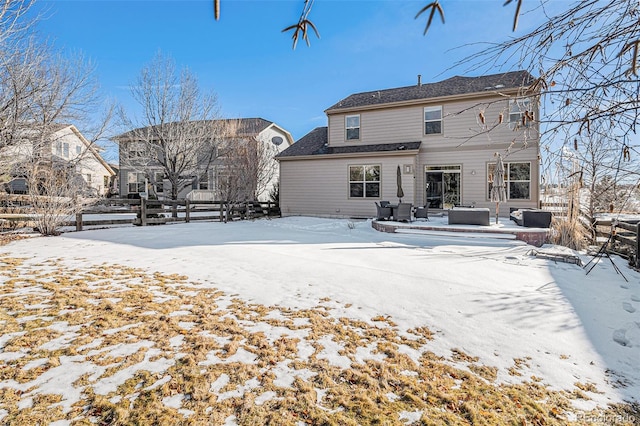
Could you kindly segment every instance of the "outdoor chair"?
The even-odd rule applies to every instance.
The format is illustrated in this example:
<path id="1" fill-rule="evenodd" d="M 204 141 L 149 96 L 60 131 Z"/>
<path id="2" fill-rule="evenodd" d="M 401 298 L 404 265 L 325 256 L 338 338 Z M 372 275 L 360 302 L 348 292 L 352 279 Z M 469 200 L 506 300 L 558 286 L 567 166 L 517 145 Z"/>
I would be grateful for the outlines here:
<path id="1" fill-rule="evenodd" d="M 404 221 L 411 222 L 412 207 L 412 203 L 399 203 L 397 207 L 394 212 L 393 217 L 394 221 Z"/>
<path id="2" fill-rule="evenodd" d="M 376 201 L 376 207 L 377 211 L 376 218 L 378 220 L 389 220 L 389 219 L 392 215 L 392 209 L 389 207 L 384 207 L 379 204 Z"/>
<path id="3" fill-rule="evenodd" d="M 553 216 L 551 212 L 539 209 L 525 208 L 510 208 L 510 219 L 520 226 L 526 227 L 547 228 L 551 227 L 552 216 Z"/>
<path id="4" fill-rule="evenodd" d="M 428 220 L 428 204 L 424 206 L 415 207 L 414 216 L 415 219 L 419 219 L 419 218 Z"/>

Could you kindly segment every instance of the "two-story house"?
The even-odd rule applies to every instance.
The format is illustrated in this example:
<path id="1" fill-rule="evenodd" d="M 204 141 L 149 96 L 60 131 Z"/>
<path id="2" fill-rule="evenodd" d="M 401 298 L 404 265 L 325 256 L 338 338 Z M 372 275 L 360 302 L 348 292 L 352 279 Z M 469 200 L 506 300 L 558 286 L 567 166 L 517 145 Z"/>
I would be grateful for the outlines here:
<path id="1" fill-rule="evenodd" d="M 536 93 L 526 92 L 533 78 L 526 70 L 478 77 L 454 77 L 436 83 L 422 84 L 419 75 L 417 85 L 353 94 L 325 110 L 329 126 L 315 129 L 277 156 L 280 166 L 280 206 L 283 215 L 306 215 L 336 217 L 373 217 L 376 213 L 374 202 L 385 200 L 397 202 L 397 171 L 399 166 L 404 197 L 401 201 L 443 210 L 460 205 L 491 207 L 490 193 L 497 152 L 503 155 L 509 207 L 537 207 L 539 203 L 539 178 L 540 172 L 538 110 Z"/>
<path id="2" fill-rule="evenodd" d="M 102 148 L 86 139 L 74 125 L 68 124 L 59 124 L 53 126 L 44 143 L 37 143 L 29 139 L 30 132 L 25 131 L 25 137 L 23 141 L 10 147 L 10 151 L 5 154 L 12 156 L 14 164 L 11 179 L 6 186 L 7 191 L 14 193 L 27 193 L 29 189 L 26 174 L 33 171 L 29 169 L 35 161 L 45 161 L 57 166 L 71 167 L 75 176 L 74 182 L 78 182 L 78 194 L 93 196 L 106 196 L 114 182 L 116 174 L 100 154 Z"/>
<path id="3" fill-rule="evenodd" d="M 273 122 L 260 118 L 240 118 L 195 122 L 180 123 L 185 126 L 205 126 L 210 129 L 223 128 L 232 129 L 227 132 L 219 132 L 224 136 L 211 136 L 212 140 L 210 144 L 193 144 L 206 151 L 194 156 L 194 164 L 183 171 L 178 183 L 177 199 L 189 198 L 193 200 L 219 200 L 237 196 L 237 191 L 229 196 L 223 188 L 228 184 L 232 167 L 229 163 L 229 152 L 233 150 L 233 146 L 248 141 L 254 141 L 263 145 L 265 149 L 254 153 L 254 157 L 267 155 L 271 158 L 253 158 L 264 163 L 260 167 L 273 169 L 273 173 L 266 173 L 270 182 L 263 182 L 257 196 L 261 200 L 267 200 L 269 192 L 278 181 L 278 165 L 274 157 L 293 143 L 293 138 L 289 132 Z M 165 168 L 146 151 L 154 147 L 153 132 L 147 132 L 148 127 L 129 131 L 113 138 L 119 144 L 120 196 L 129 197 L 145 196 L 150 187 L 160 199 L 170 198 L 171 184 L 165 173 Z"/>

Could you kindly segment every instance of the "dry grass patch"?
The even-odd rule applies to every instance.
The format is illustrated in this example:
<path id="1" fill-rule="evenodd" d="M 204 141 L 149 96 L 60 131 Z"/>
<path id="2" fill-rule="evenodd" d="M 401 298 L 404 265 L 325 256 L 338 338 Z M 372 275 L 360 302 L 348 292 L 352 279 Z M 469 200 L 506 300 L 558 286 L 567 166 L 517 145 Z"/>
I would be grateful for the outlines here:
<path id="1" fill-rule="evenodd" d="M 340 425 L 378 424 L 403 426 L 409 418 L 419 418 L 421 424 L 461 424 L 495 425 L 506 424 L 555 425 L 571 424 L 569 414 L 577 414 L 570 401 L 598 391 L 592 384 L 576 384 L 576 391 L 551 391 L 538 379 L 515 384 L 497 383 L 498 368 L 480 364 L 477 357 L 455 348 L 449 360 L 428 351 L 433 335 L 427 327 L 401 331 L 389 317 L 380 315 L 368 322 L 333 316 L 329 306 L 298 310 L 250 304 L 180 275 L 154 274 L 117 265 L 105 265 L 71 268 L 58 259 L 36 265 L 5 255 L 0 257 L 0 323 L 4 337 L 0 350 L 5 361 L 0 368 L 0 422 L 8 424 L 44 424 L 62 419 L 74 424 L 223 424 L 233 417 L 238 425 L 271 424 L 286 425 L 311 424 Z M 639 415 L 636 406 L 616 406 L 603 414 Z M 521 375 L 531 359 L 514 359 L 513 371 Z"/>

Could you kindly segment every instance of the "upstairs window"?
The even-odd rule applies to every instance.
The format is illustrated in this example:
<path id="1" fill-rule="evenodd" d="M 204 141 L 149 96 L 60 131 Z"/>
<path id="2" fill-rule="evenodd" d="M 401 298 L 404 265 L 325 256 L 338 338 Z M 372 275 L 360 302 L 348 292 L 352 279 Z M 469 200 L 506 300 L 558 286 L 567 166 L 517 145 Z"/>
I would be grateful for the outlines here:
<path id="1" fill-rule="evenodd" d="M 128 155 L 130 159 L 138 158 L 142 158 L 144 155 L 144 144 L 140 143 L 130 143 L 128 147 Z"/>
<path id="2" fill-rule="evenodd" d="M 69 158 L 69 143 L 65 143 L 67 142 L 63 143 L 63 157 L 65 158 Z"/>
<path id="3" fill-rule="evenodd" d="M 436 106 L 434 107 L 425 107 L 424 109 L 425 135 L 434 134 L 442 134 L 442 106 Z"/>
<path id="4" fill-rule="evenodd" d="M 380 198 L 380 165 L 353 165 L 349 167 L 349 198 Z"/>
<path id="5" fill-rule="evenodd" d="M 509 100 L 509 126 L 511 129 L 515 129 L 519 127 L 531 127 L 532 120 L 525 118 L 525 114 L 529 113 L 532 114 L 531 109 L 531 104 L 530 99 L 526 98 L 522 99 Z"/>
<path id="6" fill-rule="evenodd" d="M 76 153 L 77 155 L 81 155 L 82 151 L 82 147 L 80 145 L 76 145 Z"/>
<path id="7" fill-rule="evenodd" d="M 360 140 L 360 115 L 351 115 L 345 117 L 346 140 Z"/>

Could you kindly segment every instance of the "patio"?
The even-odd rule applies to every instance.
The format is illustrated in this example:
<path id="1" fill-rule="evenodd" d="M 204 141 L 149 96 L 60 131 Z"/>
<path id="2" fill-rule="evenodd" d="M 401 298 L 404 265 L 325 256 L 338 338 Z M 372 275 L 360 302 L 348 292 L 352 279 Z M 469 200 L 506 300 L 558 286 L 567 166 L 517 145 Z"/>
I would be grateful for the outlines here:
<path id="1" fill-rule="evenodd" d="M 429 216 L 428 220 L 414 220 L 410 222 L 384 221 L 374 219 L 372 222 L 372 227 L 380 232 L 397 233 L 412 233 L 438 235 L 442 235 L 442 233 L 460 234 L 464 233 L 464 237 L 475 237 L 513 239 L 520 240 L 537 247 L 541 246 L 547 242 L 550 230 L 547 228 L 528 228 L 519 226 L 507 217 L 501 217 L 497 225 L 492 217 L 491 223 L 487 226 L 481 225 L 449 224 L 447 214 Z"/>

